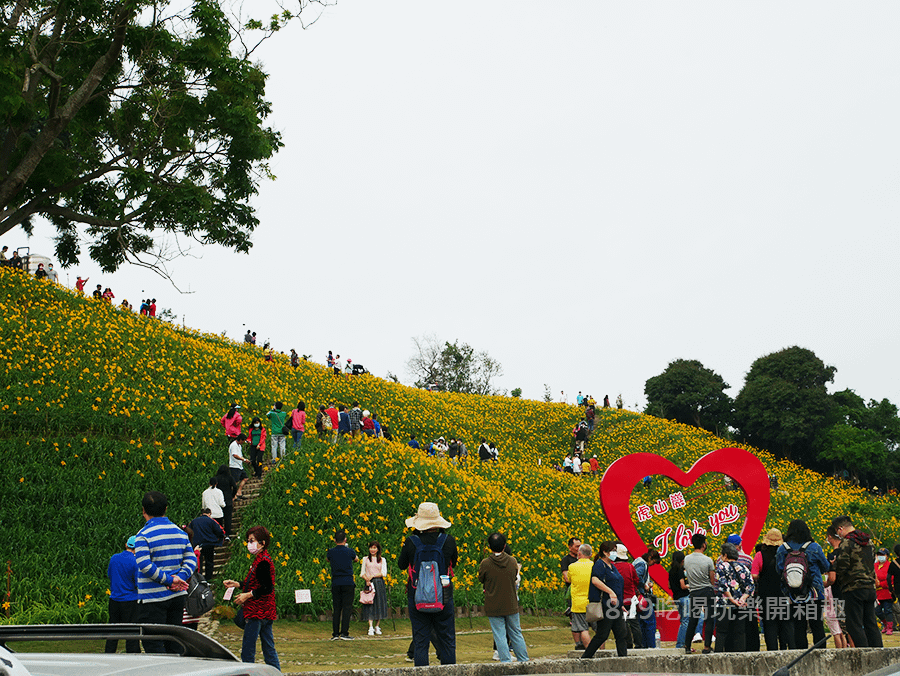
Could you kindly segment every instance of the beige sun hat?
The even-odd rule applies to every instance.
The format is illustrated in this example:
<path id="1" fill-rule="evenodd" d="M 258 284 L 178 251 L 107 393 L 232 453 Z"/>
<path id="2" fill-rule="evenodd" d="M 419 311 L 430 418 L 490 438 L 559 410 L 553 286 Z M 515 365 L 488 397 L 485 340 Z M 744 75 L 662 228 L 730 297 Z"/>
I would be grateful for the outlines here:
<path id="1" fill-rule="evenodd" d="M 618 544 L 616 548 L 616 554 L 617 560 L 627 560 L 628 556 L 628 551 L 626 547 L 622 544 Z"/>
<path id="2" fill-rule="evenodd" d="M 771 528 L 765 535 L 762 540 L 763 545 L 780 546 L 783 542 L 783 538 L 782 534 L 780 530 L 775 528 Z"/>
<path id="3" fill-rule="evenodd" d="M 405 522 L 406 526 L 413 528 L 419 531 L 425 531 L 434 528 L 449 528 L 452 524 L 441 517 L 439 508 L 437 504 L 430 502 L 423 502 L 419 506 L 415 516 L 407 518 Z"/>

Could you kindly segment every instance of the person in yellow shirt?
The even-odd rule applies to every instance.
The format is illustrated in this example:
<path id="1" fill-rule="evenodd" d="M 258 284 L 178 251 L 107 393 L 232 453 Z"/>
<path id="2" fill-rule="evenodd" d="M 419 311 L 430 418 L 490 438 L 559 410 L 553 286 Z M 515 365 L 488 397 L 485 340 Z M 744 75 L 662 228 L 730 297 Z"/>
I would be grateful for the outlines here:
<path id="1" fill-rule="evenodd" d="M 578 549 L 578 559 L 569 565 L 568 572 L 570 584 L 571 610 L 571 627 L 576 650 L 581 650 L 590 642 L 589 627 L 585 616 L 593 564 L 591 558 L 593 553 L 591 545 L 582 543 Z"/>

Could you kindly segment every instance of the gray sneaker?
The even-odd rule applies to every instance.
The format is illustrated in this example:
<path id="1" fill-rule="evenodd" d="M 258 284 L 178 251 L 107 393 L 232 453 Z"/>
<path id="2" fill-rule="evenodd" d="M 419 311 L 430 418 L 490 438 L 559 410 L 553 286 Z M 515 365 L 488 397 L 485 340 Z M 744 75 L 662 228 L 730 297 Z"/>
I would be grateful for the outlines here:
<path id="1" fill-rule="evenodd" d="M 354 640 L 354 637 L 352 637 L 348 635 L 341 635 L 339 636 L 340 640 L 345 640 L 349 641 L 350 640 Z"/>

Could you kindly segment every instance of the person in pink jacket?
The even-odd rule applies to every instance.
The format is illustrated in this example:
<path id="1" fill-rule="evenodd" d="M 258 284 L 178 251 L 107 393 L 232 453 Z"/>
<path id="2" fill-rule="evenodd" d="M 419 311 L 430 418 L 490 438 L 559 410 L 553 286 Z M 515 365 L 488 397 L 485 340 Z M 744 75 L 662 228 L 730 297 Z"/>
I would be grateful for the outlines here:
<path id="1" fill-rule="evenodd" d="M 877 551 L 875 559 L 876 593 L 877 604 L 876 609 L 876 615 L 882 622 L 882 633 L 892 636 L 894 623 L 893 606 L 894 598 L 888 580 L 888 572 L 890 565 L 887 549 L 881 548 Z"/>
<path id="2" fill-rule="evenodd" d="M 229 441 L 230 442 L 234 441 L 241 432 L 242 417 L 239 411 L 241 407 L 238 404 L 234 403 L 226 414 L 223 415 L 220 421 L 224 428 Z"/>

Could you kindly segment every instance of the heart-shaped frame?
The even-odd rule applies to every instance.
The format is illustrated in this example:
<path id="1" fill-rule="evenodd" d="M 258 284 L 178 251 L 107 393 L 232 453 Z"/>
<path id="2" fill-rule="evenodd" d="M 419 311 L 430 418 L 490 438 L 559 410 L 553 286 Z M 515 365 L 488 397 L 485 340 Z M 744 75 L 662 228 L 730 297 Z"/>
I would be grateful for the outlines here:
<path id="1" fill-rule="evenodd" d="M 703 473 L 716 472 L 729 476 L 743 491 L 747 500 L 746 515 L 741 532 L 742 542 L 755 544 L 764 526 L 770 503 L 769 477 L 766 468 L 756 456 L 746 450 L 737 448 L 722 448 L 700 457 L 686 473 L 665 457 L 649 453 L 630 454 L 612 463 L 602 477 L 600 491 L 601 503 L 607 519 L 616 535 L 632 554 L 639 555 L 649 550 L 633 521 L 629 504 L 631 495 L 638 482 L 645 476 L 661 475 L 670 478 L 682 487 L 690 487 Z M 668 571 L 661 565 L 653 565 L 649 572 L 653 580 L 669 594 Z"/>

